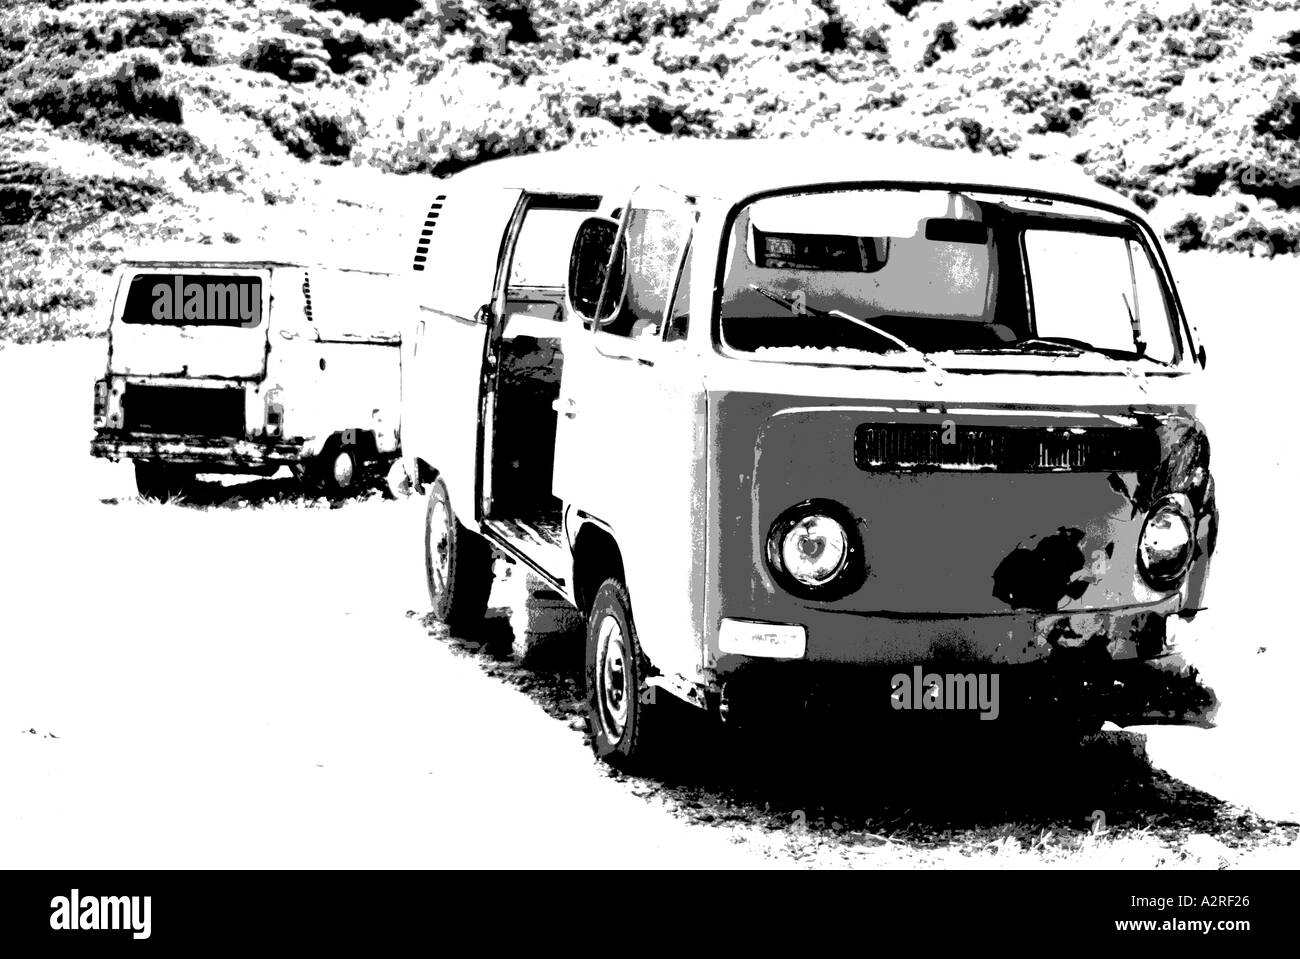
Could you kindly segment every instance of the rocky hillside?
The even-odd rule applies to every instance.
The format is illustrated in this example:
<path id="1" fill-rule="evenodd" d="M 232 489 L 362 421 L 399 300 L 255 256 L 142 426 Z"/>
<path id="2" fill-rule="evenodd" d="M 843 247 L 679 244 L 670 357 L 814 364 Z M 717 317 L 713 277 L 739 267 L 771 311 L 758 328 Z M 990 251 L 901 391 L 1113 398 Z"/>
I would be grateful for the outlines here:
<path id="1" fill-rule="evenodd" d="M 52 338 L 96 327 L 96 282 L 126 246 L 150 239 L 237 243 L 260 237 L 326 235 L 377 220 L 367 210 L 378 173 L 441 174 L 493 156 L 613 137 L 787 137 L 812 131 L 1074 161 L 1148 210 L 1173 244 L 1271 255 L 1300 253 L 1300 18 L 1295 0 L 736 0 L 323 0 L 253 3 L 246 0 L 118 0 L 90 2 L 8 0 L 0 24 L 0 341 Z"/>

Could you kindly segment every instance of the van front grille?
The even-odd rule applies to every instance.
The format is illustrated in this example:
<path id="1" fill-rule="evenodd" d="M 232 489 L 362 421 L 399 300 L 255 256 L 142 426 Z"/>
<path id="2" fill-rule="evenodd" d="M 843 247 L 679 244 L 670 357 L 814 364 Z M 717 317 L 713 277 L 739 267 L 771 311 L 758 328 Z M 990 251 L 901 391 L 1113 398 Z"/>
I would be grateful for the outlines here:
<path id="1" fill-rule="evenodd" d="M 245 437 L 245 393 L 243 389 L 128 385 L 124 391 L 123 408 L 125 429 L 130 432 L 241 438 Z"/>
<path id="2" fill-rule="evenodd" d="M 1157 436 L 1146 430 L 1118 427 L 1072 427 L 967 426 L 938 424 L 864 424 L 856 428 L 853 457 L 858 468 L 869 471 L 946 470 L 981 470 L 1007 472 L 1091 472 L 1136 471 L 1156 465 L 1160 452 Z"/>

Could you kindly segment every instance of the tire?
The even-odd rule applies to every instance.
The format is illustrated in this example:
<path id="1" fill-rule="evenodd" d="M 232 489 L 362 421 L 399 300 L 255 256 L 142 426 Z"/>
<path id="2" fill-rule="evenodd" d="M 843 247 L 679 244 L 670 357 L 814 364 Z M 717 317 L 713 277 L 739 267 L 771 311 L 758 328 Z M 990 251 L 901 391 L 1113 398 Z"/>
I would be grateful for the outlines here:
<path id="1" fill-rule="evenodd" d="M 385 491 L 389 498 L 397 500 L 405 499 L 416 492 L 416 485 L 412 480 L 402 459 L 398 457 L 393 460 L 385 474 L 384 483 Z"/>
<path id="2" fill-rule="evenodd" d="M 492 582 L 492 551 L 485 539 L 459 523 L 453 512 L 445 483 L 439 477 L 430 484 L 426 514 L 425 549 L 426 579 L 434 616 L 455 632 L 480 622 L 485 614 Z"/>
<path id="3" fill-rule="evenodd" d="M 663 690 L 644 687 L 650 667 L 637 638 L 628 591 L 618 578 L 609 578 L 600 586 L 588 616 L 585 669 L 588 726 L 595 756 L 612 766 L 629 771 L 646 771 L 658 766 L 664 759 L 667 745 L 671 740 L 670 720 L 674 697 Z"/>
<path id="4" fill-rule="evenodd" d="M 136 485 L 139 496 L 146 499 L 155 499 L 164 502 L 182 495 L 194 480 L 195 474 L 192 469 L 164 464 L 137 460 L 134 464 Z"/>
<path id="5" fill-rule="evenodd" d="M 360 485 L 362 464 L 358 458 L 355 447 L 332 441 L 326 446 L 312 464 L 309 475 L 312 485 L 327 496 L 334 497 L 341 497 L 354 490 Z"/>

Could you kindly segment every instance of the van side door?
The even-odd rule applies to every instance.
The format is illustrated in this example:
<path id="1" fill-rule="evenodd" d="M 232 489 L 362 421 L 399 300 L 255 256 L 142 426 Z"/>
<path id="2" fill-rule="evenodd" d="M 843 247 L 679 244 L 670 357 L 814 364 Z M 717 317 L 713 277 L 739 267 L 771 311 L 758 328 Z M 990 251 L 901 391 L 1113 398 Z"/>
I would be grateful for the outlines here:
<path id="1" fill-rule="evenodd" d="M 423 321 L 425 332 L 408 372 L 402 415 L 406 452 L 439 473 L 446 483 L 457 519 L 474 529 L 478 521 L 479 456 L 482 440 L 481 408 L 486 346 L 493 316 L 501 311 L 493 296 L 502 290 L 498 277 L 505 236 L 520 213 L 523 191 L 516 188 L 455 188 L 449 185 L 434 195 L 412 259 L 413 328 Z"/>

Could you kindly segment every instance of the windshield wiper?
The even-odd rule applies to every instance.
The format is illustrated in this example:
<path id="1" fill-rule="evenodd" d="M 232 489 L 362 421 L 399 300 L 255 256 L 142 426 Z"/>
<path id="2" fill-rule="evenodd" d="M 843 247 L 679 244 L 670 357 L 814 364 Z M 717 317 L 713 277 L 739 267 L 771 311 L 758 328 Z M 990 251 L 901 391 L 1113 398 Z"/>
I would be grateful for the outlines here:
<path id="1" fill-rule="evenodd" d="M 943 369 L 926 354 L 895 335 L 863 319 L 851 315 L 839 310 L 825 310 L 809 306 L 802 302 L 789 298 L 778 292 L 755 284 L 749 284 L 750 288 L 796 315 L 806 314 L 818 317 L 834 316 L 851 323 L 888 341 L 916 360 L 924 367 L 934 371 L 936 385 L 941 385 Z"/>
<path id="2" fill-rule="evenodd" d="M 1050 347 L 1059 347 L 1071 350 L 1077 354 L 1092 353 L 1119 360 L 1130 360 L 1143 358 L 1138 354 L 1128 351 L 1099 347 L 1081 340 L 1067 337 L 1030 337 L 1005 345 L 1009 349 L 1016 349 L 1027 346 Z"/>
<path id="3" fill-rule="evenodd" d="M 1075 356 L 1087 353 L 1103 356 L 1121 363 L 1123 372 L 1137 383 L 1142 392 L 1146 393 L 1146 383 L 1133 366 L 1136 361 L 1148 359 L 1144 354 L 1095 346 L 1084 341 L 1065 337 L 1033 337 L 1007 344 L 1008 348 L 1015 349 L 1026 345 L 1059 347 L 1073 351 Z"/>
<path id="4" fill-rule="evenodd" d="M 1006 344 L 1006 349 L 1018 349 L 1024 347 L 1050 347 L 1055 348 L 1059 351 L 1071 351 L 1076 353 L 1097 352 L 1096 348 L 1084 341 L 1065 337 L 1029 337 Z"/>

